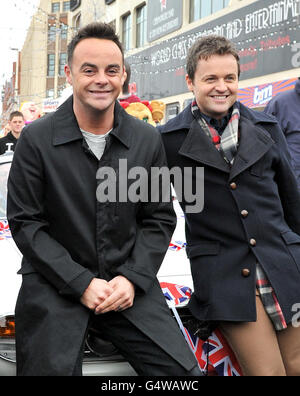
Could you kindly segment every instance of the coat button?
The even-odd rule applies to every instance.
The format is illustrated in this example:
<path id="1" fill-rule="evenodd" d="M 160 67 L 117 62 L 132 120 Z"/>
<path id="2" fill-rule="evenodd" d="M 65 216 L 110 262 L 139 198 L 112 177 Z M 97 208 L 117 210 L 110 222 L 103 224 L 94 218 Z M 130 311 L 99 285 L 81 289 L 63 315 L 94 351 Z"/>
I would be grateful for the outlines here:
<path id="1" fill-rule="evenodd" d="M 233 191 L 234 190 L 237 188 L 237 184 L 234 182 L 233 181 L 230 185 L 230 187 Z"/>
<path id="2" fill-rule="evenodd" d="M 248 215 L 249 214 L 247 210 L 242 210 L 241 213 L 242 217 L 246 218 Z"/>
<path id="3" fill-rule="evenodd" d="M 252 238 L 250 240 L 250 245 L 254 247 L 255 245 L 256 247 L 256 240 Z"/>
<path id="4" fill-rule="evenodd" d="M 244 268 L 241 272 L 243 277 L 248 277 L 250 274 L 250 270 L 245 268 L 245 270 Z"/>

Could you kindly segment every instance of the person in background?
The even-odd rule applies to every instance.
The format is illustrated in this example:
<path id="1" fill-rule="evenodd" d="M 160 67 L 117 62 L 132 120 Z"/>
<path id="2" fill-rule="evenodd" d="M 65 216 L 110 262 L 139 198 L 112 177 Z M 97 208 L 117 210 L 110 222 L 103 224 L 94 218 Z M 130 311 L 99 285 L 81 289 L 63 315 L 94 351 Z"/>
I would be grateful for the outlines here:
<path id="1" fill-rule="evenodd" d="M 299 190 L 300 192 L 300 77 L 299 77 L 293 90 L 279 94 L 269 101 L 264 110 L 265 113 L 275 116 L 285 135 L 291 156 L 292 165 L 295 172 Z"/>
<path id="2" fill-rule="evenodd" d="M 190 49 L 187 60 L 187 87 L 195 96 L 193 103 L 165 125 L 158 127 L 162 134 L 167 156 L 169 168 L 180 167 L 184 176 L 183 185 L 189 182 L 195 192 L 198 183 L 203 183 L 204 203 L 195 213 L 189 199 L 182 198 L 181 203 L 186 219 L 187 254 L 190 260 L 194 291 L 188 306 L 195 318 L 201 321 L 214 322 L 221 330 L 236 356 L 244 376 L 300 375 L 300 334 L 299 319 L 300 285 L 300 197 L 285 138 L 275 118 L 263 113 L 253 111 L 237 101 L 240 62 L 238 53 L 230 41 L 223 37 L 214 35 L 198 39 Z M 204 170 L 203 179 L 199 170 Z"/>
<path id="3" fill-rule="evenodd" d="M 68 45 L 68 63 L 65 67 L 66 78 L 73 87 L 73 95 L 60 106 L 57 111 L 26 126 L 14 156 L 8 182 L 7 215 L 13 237 L 23 255 L 21 271 L 22 283 L 15 310 L 16 332 L 17 375 L 75 376 L 82 374 L 82 363 L 85 340 L 90 326 L 115 345 L 139 375 L 202 375 L 197 362 L 170 312 L 157 278 L 157 274 L 169 245 L 176 223 L 176 218 L 171 201 L 165 202 L 160 198 L 153 202 L 149 199 L 131 202 L 127 188 L 119 169 L 119 160 L 125 161 L 129 169 L 140 167 L 146 170 L 167 165 L 161 137 L 153 127 L 127 114 L 117 101 L 126 76 L 122 46 L 113 28 L 108 24 L 94 23 L 81 28 Z M 101 171 L 107 169 L 116 176 L 115 188 L 128 195 L 127 199 L 101 197 L 102 182 Z M 128 188 L 134 182 L 131 178 L 128 182 Z"/>
<path id="4" fill-rule="evenodd" d="M 7 151 L 14 151 L 21 133 L 25 123 L 24 122 L 24 117 L 22 113 L 18 111 L 15 111 L 10 114 L 9 121 L 10 132 L 8 132 L 6 136 L 0 139 L 0 155 L 5 153 Z"/>
<path id="5" fill-rule="evenodd" d="M 122 88 L 122 92 L 119 98 L 118 97 L 119 102 L 126 102 L 130 104 L 130 103 L 141 102 L 141 99 L 136 95 L 129 92 L 129 86 L 131 75 L 131 69 L 129 64 L 126 60 L 124 61 L 125 65 L 126 75 L 126 79 L 124 83 Z"/>

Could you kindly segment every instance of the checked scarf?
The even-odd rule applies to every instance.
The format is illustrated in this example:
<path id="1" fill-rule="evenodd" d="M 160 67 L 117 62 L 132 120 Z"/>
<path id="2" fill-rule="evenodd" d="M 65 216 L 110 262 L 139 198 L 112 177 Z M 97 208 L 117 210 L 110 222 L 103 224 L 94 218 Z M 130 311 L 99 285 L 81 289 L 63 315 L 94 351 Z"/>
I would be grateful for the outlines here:
<path id="1" fill-rule="evenodd" d="M 231 165 L 233 164 L 234 158 L 236 154 L 238 146 L 238 141 L 239 137 L 238 130 L 240 114 L 237 105 L 234 105 L 231 117 L 226 127 L 221 136 L 219 134 L 215 128 L 206 122 L 206 121 L 202 116 L 199 108 L 195 99 L 191 105 L 191 110 L 193 115 L 209 138 L 210 138 L 217 149 L 222 155 L 225 161 Z"/>
<path id="2" fill-rule="evenodd" d="M 273 287 L 268 279 L 266 274 L 260 264 L 257 261 L 256 266 L 256 286 L 263 305 L 270 319 L 274 326 L 277 331 L 283 330 L 287 328 L 287 325 L 282 311 L 274 291 Z"/>

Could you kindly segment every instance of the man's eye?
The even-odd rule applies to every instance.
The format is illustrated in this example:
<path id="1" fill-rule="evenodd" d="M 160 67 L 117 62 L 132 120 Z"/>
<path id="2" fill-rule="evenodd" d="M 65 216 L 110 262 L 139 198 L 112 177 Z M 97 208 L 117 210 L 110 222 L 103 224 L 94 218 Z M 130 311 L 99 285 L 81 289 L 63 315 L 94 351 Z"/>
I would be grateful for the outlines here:
<path id="1" fill-rule="evenodd" d="M 118 72 L 118 70 L 116 69 L 109 69 L 108 72 L 110 74 L 117 74 Z"/>

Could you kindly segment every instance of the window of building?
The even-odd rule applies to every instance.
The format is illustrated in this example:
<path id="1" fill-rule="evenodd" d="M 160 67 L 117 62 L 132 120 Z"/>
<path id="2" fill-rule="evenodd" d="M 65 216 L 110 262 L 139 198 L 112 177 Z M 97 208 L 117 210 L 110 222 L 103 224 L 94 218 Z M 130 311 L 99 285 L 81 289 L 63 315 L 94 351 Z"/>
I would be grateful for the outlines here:
<path id="1" fill-rule="evenodd" d="M 59 58 L 59 76 L 64 76 L 64 66 L 66 65 L 67 61 L 67 54 L 65 53 L 60 53 Z"/>
<path id="2" fill-rule="evenodd" d="M 57 97 L 59 97 L 63 96 L 63 93 L 65 88 L 65 84 L 62 84 L 64 85 L 58 87 L 57 93 Z"/>
<path id="3" fill-rule="evenodd" d="M 61 22 L 60 27 L 61 39 L 67 39 L 68 30 L 68 26 L 65 24 Z"/>
<path id="4" fill-rule="evenodd" d="M 48 54 L 47 67 L 47 76 L 50 77 L 54 77 L 55 73 L 55 54 Z"/>
<path id="5" fill-rule="evenodd" d="M 70 0 L 70 10 L 73 11 L 78 8 L 81 4 L 81 0 Z"/>
<path id="6" fill-rule="evenodd" d="M 190 0 L 190 22 L 192 22 L 205 17 L 214 13 L 228 6 L 230 0 Z"/>
<path id="7" fill-rule="evenodd" d="M 145 4 L 137 9 L 136 16 L 136 47 L 141 47 L 145 45 L 147 34 L 147 8 Z"/>
<path id="8" fill-rule="evenodd" d="M 131 48 L 131 14 L 128 14 L 122 17 L 122 42 L 124 50 L 127 51 Z"/>
<path id="9" fill-rule="evenodd" d="M 49 98 L 53 98 L 54 96 L 54 89 L 48 89 L 46 92 L 46 97 Z"/>
<path id="10" fill-rule="evenodd" d="M 167 104 L 166 107 L 166 122 L 171 119 L 175 117 L 179 114 L 180 109 L 180 105 L 179 102 L 174 102 L 176 103 Z"/>
<path id="11" fill-rule="evenodd" d="M 49 27 L 48 30 L 48 41 L 55 41 L 56 35 L 56 27 L 53 25 Z"/>
<path id="12" fill-rule="evenodd" d="M 63 4 L 63 11 L 65 12 L 70 10 L 70 1 L 64 1 Z"/>
<path id="13" fill-rule="evenodd" d="M 59 12 L 60 10 L 60 3 L 58 2 L 53 2 L 51 5 L 51 11 L 54 12 Z"/>

